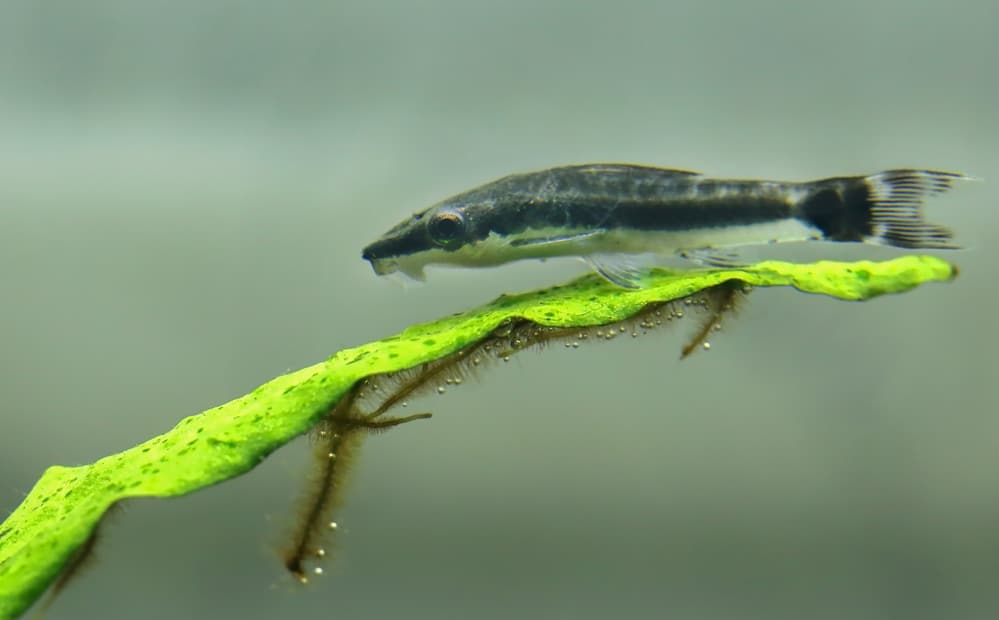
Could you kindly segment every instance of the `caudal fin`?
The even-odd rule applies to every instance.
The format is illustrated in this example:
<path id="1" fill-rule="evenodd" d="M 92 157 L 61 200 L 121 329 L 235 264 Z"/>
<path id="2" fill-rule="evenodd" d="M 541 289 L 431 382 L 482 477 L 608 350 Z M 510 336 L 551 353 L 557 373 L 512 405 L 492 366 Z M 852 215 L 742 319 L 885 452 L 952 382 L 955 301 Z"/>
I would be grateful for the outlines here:
<path id="1" fill-rule="evenodd" d="M 953 240 L 953 232 L 945 227 L 927 222 L 922 215 L 924 198 L 947 191 L 957 181 L 970 179 L 961 173 L 931 170 L 894 169 L 863 177 L 846 177 L 815 182 L 816 191 L 803 200 L 797 209 L 799 216 L 821 230 L 825 239 L 837 241 L 862 241 L 905 248 L 940 249 L 956 249 L 960 247 Z"/>
<path id="2" fill-rule="evenodd" d="M 923 218 L 922 207 L 924 198 L 945 192 L 951 188 L 954 181 L 969 179 L 962 174 L 951 172 L 901 169 L 882 172 L 865 178 L 868 191 L 869 210 L 873 241 L 904 248 L 930 248 L 955 249 L 960 247 L 953 242 L 953 234 L 948 228 L 926 222 Z"/>

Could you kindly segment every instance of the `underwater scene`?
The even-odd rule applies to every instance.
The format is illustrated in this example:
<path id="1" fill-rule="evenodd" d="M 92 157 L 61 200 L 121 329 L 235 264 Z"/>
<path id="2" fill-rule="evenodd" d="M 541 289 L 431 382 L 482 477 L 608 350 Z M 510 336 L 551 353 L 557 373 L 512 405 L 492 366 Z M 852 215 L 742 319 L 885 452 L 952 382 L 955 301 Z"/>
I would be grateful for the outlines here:
<path id="1" fill-rule="evenodd" d="M 999 230 L 998 4 L 987 1 L 748 2 L 304 1 L 294 2 L 86 2 L 5 2 L 0 12 L 0 618 L 546 618 L 985 619 L 999 617 L 999 333 L 994 320 Z"/>

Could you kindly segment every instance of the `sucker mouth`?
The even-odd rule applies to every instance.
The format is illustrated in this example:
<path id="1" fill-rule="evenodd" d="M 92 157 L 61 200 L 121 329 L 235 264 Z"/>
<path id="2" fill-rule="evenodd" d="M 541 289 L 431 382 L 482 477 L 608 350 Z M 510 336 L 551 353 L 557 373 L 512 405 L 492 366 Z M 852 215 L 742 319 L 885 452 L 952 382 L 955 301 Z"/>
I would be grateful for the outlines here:
<path id="1" fill-rule="evenodd" d="M 399 264 L 397 260 L 385 258 L 366 258 L 371 264 L 376 275 L 387 275 L 399 271 Z"/>

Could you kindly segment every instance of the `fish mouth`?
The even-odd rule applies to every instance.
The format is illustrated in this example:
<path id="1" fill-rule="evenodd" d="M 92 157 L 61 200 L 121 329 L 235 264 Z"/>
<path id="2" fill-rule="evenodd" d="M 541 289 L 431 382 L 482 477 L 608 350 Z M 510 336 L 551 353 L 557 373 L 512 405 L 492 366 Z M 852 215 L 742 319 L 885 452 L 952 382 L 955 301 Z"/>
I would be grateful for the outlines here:
<path id="1" fill-rule="evenodd" d="M 421 282 L 425 280 L 425 275 L 422 264 L 416 263 L 402 262 L 395 258 L 366 258 L 371 264 L 374 271 L 378 276 L 385 276 L 395 274 L 400 274 L 413 281 Z"/>
<path id="2" fill-rule="evenodd" d="M 400 267 L 398 261 L 394 259 L 366 257 L 364 258 L 369 261 L 375 273 L 380 276 L 392 274 L 399 271 Z"/>
<path id="3" fill-rule="evenodd" d="M 362 259 L 368 261 L 377 275 L 387 275 L 395 272 L 399 270 L 398 260 L 391 256 L 386 256 L 387 253 L 380 246 L 379 241 L 368 245 L 362 251 Z"/>

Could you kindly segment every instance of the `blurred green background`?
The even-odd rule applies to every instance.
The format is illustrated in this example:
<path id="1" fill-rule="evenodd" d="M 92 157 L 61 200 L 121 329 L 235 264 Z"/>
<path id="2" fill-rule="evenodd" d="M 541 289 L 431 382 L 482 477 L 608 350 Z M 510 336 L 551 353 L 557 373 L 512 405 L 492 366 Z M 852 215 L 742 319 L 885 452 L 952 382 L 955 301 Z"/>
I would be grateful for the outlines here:
<path id="1" fill-rule="evenodd" d="M 435 418 L 369 439 L 353 474 L 333 559 L 313 586 L 302 591 L 284 574 L 276 554 L 307 471 L 307 442 L 294 443 L 239 480 L 177 501 L 133 501 L 112 521 L 92 567 L 57 601 L 48 618 L 812 618 L 994 618 L 999 616 L 999 404 L 994 313 L 997 219 L 999 7 L 994 1 L 691 2 L 231 1 L 1 1 L 0 6 L 0 358 L 0 512 L 12 510 L 47 465 L 85 463 L 164 431 L 180 419 L 334 352 L 513 291 L 558 282 L 584 270 L 576 261 L 520 264 L 486 271 L 437 270 L 426 286 L 405 289 L 376 277 L 359 256 L 361 247 L 411 211 L 502 174 L 573 162 L 630 161 L 698 169 L 714 175 L 800 179 L 908 166 L 952 168 L 984 178 L 932 203 L 932 219 L 953 226 L 969 250 L 946 254 L 963 269 L 958 282 L 854 305 L 782 291 L 759 291 L 707 352 L 680 364 L 678 350 L 694 323 L 665 334 L 572 350 L 527 353 L 460 388 L 411 405 L 435 411 Z M 885 248 L 808 245 L 775 252 L 793 259 L 890 257 Z"/>

